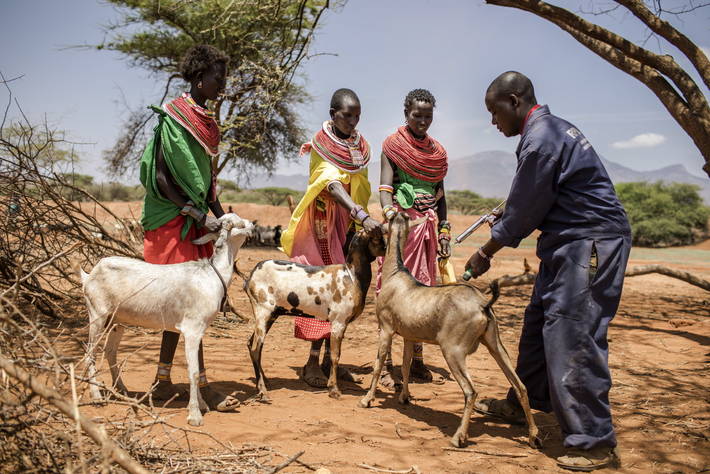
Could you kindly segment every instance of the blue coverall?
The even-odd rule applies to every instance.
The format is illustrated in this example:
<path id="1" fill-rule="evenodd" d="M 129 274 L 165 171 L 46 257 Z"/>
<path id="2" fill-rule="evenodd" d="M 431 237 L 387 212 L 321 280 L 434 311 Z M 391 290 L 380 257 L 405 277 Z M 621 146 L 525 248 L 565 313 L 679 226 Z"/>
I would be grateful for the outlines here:
<path id="1" fill-rule="evenodd" d="M 525 123 L 517 151 L 518 166 L 503 216 L 492 229 L 491 235 L 499 244 L 515 247 L 536 228 L 542 231 L 537 244 L 537 254 L 541 261 L 530 303 L 525 311 L 516 371 L 528 390 L 531 407 L 545 412 L 554 411 L 563 433 L 565 446 L 589 449 L 599 446 L 616 447 L 608 396 L 611 384 L 608 362 L 607 328 L 618 307 L 631 243 L 631 232 L 626 215 L 600 159 L 587 139 L 572 124 L 551 114 L 547 106 L 541 106 L 532 112 Z M 517 405 L 517 399 L 511 389 L 506 398 Z"/>

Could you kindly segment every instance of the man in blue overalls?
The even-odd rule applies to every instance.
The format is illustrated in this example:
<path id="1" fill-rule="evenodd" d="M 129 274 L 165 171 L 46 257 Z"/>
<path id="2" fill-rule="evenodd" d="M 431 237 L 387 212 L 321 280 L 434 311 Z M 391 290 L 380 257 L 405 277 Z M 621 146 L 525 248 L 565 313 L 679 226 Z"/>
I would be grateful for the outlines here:
<path id="1" fill-rule="evenodd" d="M 494 80 L 487 90 L 485 101 L 494 125 L 506 136 L 522 135 L 517 151 L 518 165 L 504 213 L 491 230 L 491 239 L 469 258 L 467 268 L 475 278 L 488 271 L 493 254 L 505 246 L 515 247 L 536 228 L 541 231 L 537 246 L 537 254 L 541 261 L 530 302 L 525 312 L 516 371 L 527 388 L 532 409 L 555 413 L 563 433 L 565 446 L 572 449 L 556 460 L 561 467 L 574 470 L 589 471 L 617 463 L 615 435 L 611 417 L 608 395 L 611 385 L 608 363 L 607 328 L 618 307 L 631 241 L 628 220 L 599 157 L 583 134 L 571 124 L 551 114 L 548 107 L 537 105 L 532 83 L 525 75 L 507 71 Z M 483 399 L 476 404 L 477 411 L 513 422 L 525 420 L 512 390 L 504 400 Z"/>

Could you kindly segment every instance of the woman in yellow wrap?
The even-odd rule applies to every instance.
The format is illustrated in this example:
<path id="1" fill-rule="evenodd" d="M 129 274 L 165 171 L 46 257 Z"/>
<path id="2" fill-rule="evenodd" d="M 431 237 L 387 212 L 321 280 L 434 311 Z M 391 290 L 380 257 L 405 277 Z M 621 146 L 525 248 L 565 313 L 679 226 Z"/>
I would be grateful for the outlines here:
<path id="1" fill-rule="evenodd" d="M 349 237 L 357 225 L 369 233 L 382 231 L 380 223 L 367 214 L 367 205 L 370 195 L 367 167 L 370 157 L 370 146 L 356 129 L 361 113 L 360 101 L 355 92 L 349 89 L 338 89 L 331 98 L 330 113 L 331 120 L 325 122 L 309 143 L 302 147 L 301 154 L 310 153 L 310 176 L 307 191 L 293 212 L 288 228 L 281 236 L 282 249 L 294 262 L 317 266 L 344 263 Z M 325 387 L 331 362 L 329 345 L 330 323 L 312 318 L 296 317 L 294 336 L 312 342 L 310 354 L 302 373 L 303 378 L 310 386 Z M 338 375 L 340 379 L 353 381 L 352 375 L 341 367 Z M 324 339 L 327 347 L 321 364 L 319 364 L 320 352 Z"/>

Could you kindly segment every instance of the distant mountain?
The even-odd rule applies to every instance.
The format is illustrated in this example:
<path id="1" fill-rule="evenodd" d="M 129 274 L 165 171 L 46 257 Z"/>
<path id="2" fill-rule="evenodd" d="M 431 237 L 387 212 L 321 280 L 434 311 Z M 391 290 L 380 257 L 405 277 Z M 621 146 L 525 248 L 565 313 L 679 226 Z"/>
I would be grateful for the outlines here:
<path id="1" fill-rule="evenodd" d="M 449 162 L 449 169 L 446 179 L 446 190 L 472 190 L 485 197 L 503 197 L 507 196 L 516 168 L 516 158 L 514 154 L 497 150 L 476 153 L 463 158 L 453 159 Z M 605 167 L 614 183 L 642 181 L 653 182 L 658 181 L 688 183 L 700 186 L 700 194 L 706 204 L 710 204 L 710 179 L 698 177 L 687 172 L 683 165 L 678 164 L 650 171 L 637 171 L 606 159 L 601 158 Z M 263 175 L 254 176 L 247 187 L 256 188 L 269 186 L 286 187 L 302 191 L 306 189 L 308 177 L 304 175 L 283 175 L 275 174 L 270 177 Z M 369 177 L 375 191 L 379 181 L 380 161 L 369 164 Z"/>
<path id="2" fill-rule="evenodd" d="M 470 189 L 486 197 L 505 197 L 508 193 L 516 168 L 516 158 L 514 154 L 500 151 L 487 151 L 450 161 L 446 182 L 447 189 L 459 190 Z M 644 181 L 649 182 L 663 181 L 668 183 L 677 182 L 697 185 L 701 196 L 706 204 L 710 204 L 710 180 L 690 174 L 683 165 L 678 164 L 650 171 L 637 171 L 606 159 L 601 159 L 613 183 L 632 182 Z"/>

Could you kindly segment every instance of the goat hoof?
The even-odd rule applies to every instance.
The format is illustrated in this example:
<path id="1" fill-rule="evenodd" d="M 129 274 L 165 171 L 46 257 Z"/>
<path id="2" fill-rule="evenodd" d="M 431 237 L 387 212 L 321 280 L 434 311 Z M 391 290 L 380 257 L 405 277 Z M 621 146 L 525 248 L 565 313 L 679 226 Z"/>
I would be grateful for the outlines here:
<path id="1" fill-rule="evenodd" d="M 407 397 L 400 396 L 398 402 L 403 405 L 408 405 L 410 402 L 411 397 L 409 396 L 405 396 Z"/>
<path id="2" fill-rule="evenodd" d="M 372 400 L 370 399 L 364 398 L 360 400 L 359 405 L 362 408 L 370 408 Z"/>
<path id="3" fill-rule="evenodd" d="M 332 390 L 329 393 L 330 398 L 332 398 L 338 400 L 341 398 L 341 393 L 340 391 Z"/>
<path id="4" fill-rule="evenodd" d="M 541 438 L 535 435 L 536 436 L 531 436 L 529 439 L 529 445 L 534 449 L 538 449 L 538 450 L 543 448 L 543 444 Z"/>
<path id="5" fill-rule="evenodd" d="M 463 447 L 466 443 L 466 436 L 461 433 L 457 432 L 452 438 L 450 442 L 451 442 L 452 446 L 459 448 Z"/>
<path id="6" fill-rule="evenodd" d="M 190 415 L 187 420 L 189 425 L 194 426 L 202 426 L 203 424 L 203 419 L 202 414 L 194 416 Z"/>

